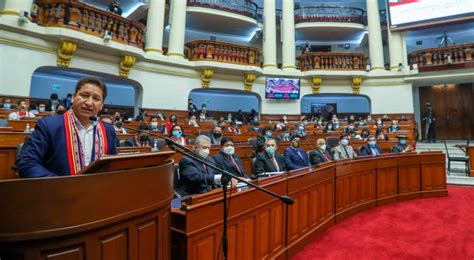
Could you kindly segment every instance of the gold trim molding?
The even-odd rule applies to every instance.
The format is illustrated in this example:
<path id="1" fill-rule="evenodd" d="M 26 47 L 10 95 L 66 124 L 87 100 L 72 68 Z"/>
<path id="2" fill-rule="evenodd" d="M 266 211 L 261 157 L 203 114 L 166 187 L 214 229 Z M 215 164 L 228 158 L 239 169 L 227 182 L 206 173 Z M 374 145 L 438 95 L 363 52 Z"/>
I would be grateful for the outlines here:
<path id="1" fill-rule="evenodd" d="M 256 75 L 253 73 L 248 73 L 245 75 L 244 82 L 244 90 L 250 92 L 252 91 L 252 86 L 256 78 Z"/>
<path id="2" fill-rule="evenodd" d="M 71 60 L 75 53 L 77 49 L 77 43 L 65 40 L 63 40 L 59 42 L 57 52 L 57 66 L 69 67 Z"/>
<path id="3" fill-rule="evenodd" d="M 209 69 L 205 69 L 202 71 L 201 78 L 201 84 L 202 88 L 209 88 L 210 84 L 212 78 L 214 73 L 213 70 Z"/>
<path id="4" fill-rule="evenodd" d="M 352 79 L 352 88 L 353 94 L 360 94 L 360 89 L 362 81 L 362 78 L 360 77 L 355 77 L 353 78 Z"/>
<path id="5" fill-rule="evenodd" d="M 315 94 L 319 94 L 320 92 L 321 85 L 322 81 L 322 78 L 320 77 L 313 77 L 311 80 L 312 93 Z"/>
<path id="6" fill-rule="evenodd" d="M 136 62 L 136 58 L 133 56 L 127 55 L 123 55 L 125 56 L 122 56 L 119 66 L 120 72 L 119 70 L 119 75 L 123 77 L 128 77 L 129 73 L 131 69 L 135 63 Z"/>

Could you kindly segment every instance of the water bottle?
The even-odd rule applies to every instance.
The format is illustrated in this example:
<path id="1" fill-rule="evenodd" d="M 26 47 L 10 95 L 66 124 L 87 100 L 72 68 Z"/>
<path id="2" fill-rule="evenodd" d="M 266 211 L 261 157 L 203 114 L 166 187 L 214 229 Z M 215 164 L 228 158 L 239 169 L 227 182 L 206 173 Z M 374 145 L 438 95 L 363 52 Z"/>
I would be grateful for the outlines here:
<path id="1" fill-rule="evenodd" d="M 152 152 L 158 152 L 159 150 L 157 146 L 157 140 L 156 142 L 155 140 L 152 148 Z"/>
<path id="2" fill-rule="evenodd" d="M 25 132 L 29 133 L 30 131 L 30 126 L 28 122 L 26 125 L 26 127 Z"/>

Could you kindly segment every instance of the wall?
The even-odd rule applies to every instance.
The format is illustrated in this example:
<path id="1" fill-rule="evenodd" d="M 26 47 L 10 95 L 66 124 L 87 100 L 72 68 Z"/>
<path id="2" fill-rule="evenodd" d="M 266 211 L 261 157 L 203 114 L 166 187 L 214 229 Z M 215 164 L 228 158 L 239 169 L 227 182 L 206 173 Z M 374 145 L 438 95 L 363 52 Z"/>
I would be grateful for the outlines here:
<path id="1" fill-rule="evenodd" d="M 337 104 L 337 113 L 371 113 L 371 102 L 369 98 L 365 96 L 360 95 L 342 94 L 321 94 L 319 95 L 311 95 L 303 97 L 301 101 L 301 113 L 311 113 L 312 104 Z"/>
<path id="2" fill-rule="evenodd" d="M 206 89 L 201 88 L 193 90 L 188 97 L 193 99 L 193 103 L 200 109 L 202 104 L 206 104 L 208 110 L 213 111 L 223 111 L 236 112 L 241 109 L 244 112 L 249 112 L 253 109 L 260 113 L 260 102 L 257 96 L 250 93 L 240 92 L 232 92 L 228 90 L 217 90 L 212 88 Z"/>

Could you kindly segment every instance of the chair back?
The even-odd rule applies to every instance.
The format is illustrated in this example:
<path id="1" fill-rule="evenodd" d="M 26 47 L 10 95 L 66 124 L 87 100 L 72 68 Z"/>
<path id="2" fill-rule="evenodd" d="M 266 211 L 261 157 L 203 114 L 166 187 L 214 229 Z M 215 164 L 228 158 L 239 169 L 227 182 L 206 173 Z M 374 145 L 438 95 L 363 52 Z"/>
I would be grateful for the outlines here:
<path id="1" fill-rule="evenodd" d="M 157 143 L 157 147 L 160 151 L 164 150 L 162 149 L 165 148 L 167 145 L 166 141 L 162 139 L 155 139 L 156 145 Z"/>
<path id="2" fill-rule="evenodd" d="M 339 138 L 335 137 L 328 137 L 327 139 L 326 137 L 326 141 L 327 147 L 328 145 L 331 149 L 335 147 L 339 144 Z"/>

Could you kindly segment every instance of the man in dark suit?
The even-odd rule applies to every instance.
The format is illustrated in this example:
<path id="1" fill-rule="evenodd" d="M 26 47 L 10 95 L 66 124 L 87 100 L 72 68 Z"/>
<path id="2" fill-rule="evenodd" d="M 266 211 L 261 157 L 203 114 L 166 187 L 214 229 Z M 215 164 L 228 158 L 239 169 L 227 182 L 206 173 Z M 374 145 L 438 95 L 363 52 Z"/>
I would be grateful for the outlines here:
<path id="1" fill-rule="evenodd" d="M 323 138 L 319 138 L 316 143 L 317 149 L 313 151 L 309 154 L 309 158 L 312 165 L 314 165 L 334 160 L 334 159 L 329 149 L 326 145 L 326 140 Z"/>
<path id="2" fill-rule="evenodd" d="M 290 141 L 291 136 L 290 131 L 290 130 L 287 126 L 283 127 L 282 131 L 284 132 L 282 133 L 276 137 L 276 140 L 279 141 Z"/>
<path id="3" fill-rule="evenodd" d="M 58 94 L 54 93 L 53 92 L 50 96 L 50 100 L 48 100 L 46 107 L 46 111 L 56 111 L 56 109 L 60 102 L 59 103 L 59 99 Z"/>
<path id="4" fill-rule="evenodd" d="M 149 136 L 148 131 L 151 131 L 151 129 L 147 124 L 143 123 L 136 129 L 138 130 L 134 137 L 127 140 L 125 142 L 124 146 L 131 147 L 144 147 L 148 146 L 149 147 L 153 147 L 155 142 L 154 139 L 153 139 Z"/>
<path id="5" fill-rule="evenodd" d="M 383 152 L 380 146 L 376 143 L 376 139 L 375 136 L 371 135 L 368 137 L 367 144 L 360 147 L 360 155 L 363 156 L 376 156 L 382 154 Z"/>
<path id="6" fill-rule="evenodd" d="M 192 115 L 195 115 L 197 117 L 199 116 L 199 112 L 196 105 L 192 103 L 194 102 L 193 101 L 192 99 L 188 99 L 188 118 L 191 118 Z"/>
<path id="7" fill-rule="evenodd" d="M 310 166 L 310 164 L 307 153 L 303 149 L 300 144 L 300 138 L 298 135 L 294 135 L 290 138 L 291 142 L 290 146 L 285 149 L 284 154 L 284 155 L 288 160 L 290 164 L 290 167 L 292 170 Z"/>
<path id="8" fill-rule="evenodd" d="M 180 178 L 180 193 L 184 195 L 205 193 L 221 185 L 222 175 L 210 167 L 207 166 L 200 162 L 187 157 L 182 157 L 179 162 Z M 209 137 L 201 135 L 196 138 L 193 150 L 202 159 L 214 165 L 216 164 L 213 158 L 209 156 L 211 144 Z"/>
<path id="9" fill-rule="evenodd" d="M 20 176 L 26 178 L 48 177 L 59 176 L 75 175 L 93 161 L 105 155 L 116 154 L 116 135 L 113 127 L 104 123 L 90 120 L 90 116 L 96 116 L 102 108 L 107 94 L 107 90 L 105 84 L 101 81 L 94 78 L 83 78 L 77 83 L 73 100 L 73 109 L 59 116 L 50 116 L 39 120 L 32 135 L 25 143 L 17 162 L 19 170 Z"/>
<path id="10" fill-rule="evenodd" d="M 265 151 L 261 152 L 256 155 L 255 164 L 255 174 L 257 175 L 272 172 L 282 172 L 286 171 L 291 170 L 288 160 L 282 155 L 277 152 L 277 145 L 275 139 L 270 139 L 266 141 Z"/>
<path id="11" fill-rule="evenodd" d="M 241 160 L 239 156 L 235 153 L 234 140 L 228 137 L 223 137 L 221 141 L 221 150 L 214 158 L 215 162 L 220 166 L 221 166 L 226 170 L 234 174 L 234 175 L 249 179 L 249 177 L 245 171 Z"/>
<path id="12" fill-rule="evenodd" d="M 393 120 L 392 123 L 392 125 L 386 130 L 390 133 L 400 131 L 401 129 L 398 125 L 398 120 Z"/>

